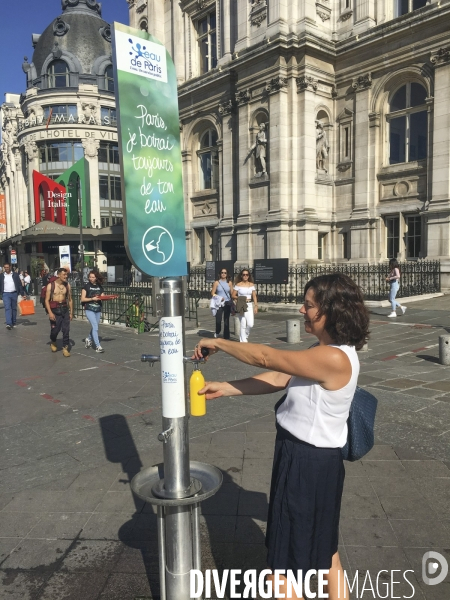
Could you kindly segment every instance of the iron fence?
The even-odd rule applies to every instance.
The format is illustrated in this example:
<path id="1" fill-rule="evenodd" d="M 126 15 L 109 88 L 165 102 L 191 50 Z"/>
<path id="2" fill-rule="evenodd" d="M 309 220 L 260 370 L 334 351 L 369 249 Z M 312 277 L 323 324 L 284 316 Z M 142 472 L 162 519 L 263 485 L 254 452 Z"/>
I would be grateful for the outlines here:
<path id="1" fill-rule="evenodd" d="M 135 307 L 138 306 L 140 314 L 144 316 L 144 319 L 150 323 L 151 329 L 157 328 L 159 319 L 153 315 L 152 296 L 151 284 L 147 283 L 137 286 L 129 286 L 122 284 L 109 284 L 107 283 L 103 285 L 105 294 L 114 295 L 118 295 L 117 299 L 108 300 L 103 302 L 101 319 L 103 323 L 118 324 L 123 324 L 141 330 L 137 325 L 136 313 L 138 312 Z M 195 319 L 197 327 L 198 325 L 198 307 L 200 296 L 193 290 L 189 290 L 189 299 L 187 310 L 187 319 Z M 84 317 L 84 309 L 81 303 L 81 292 L 79 282 L 71 281 L 75 317 Z"/>
<path id="2" fill-rule="evenodd" d="M 334 273 L 342 273 L 352 278 L 361 288 L 366 300 L 386 300 L 390 289 L 385 279 L 389 271 L 388 264 L 381 264 L 310 265 L 293 266 L 289 267 L 287 284 L 255 284 L 259 301 L 274 303 L 301 303 L 303 299 L 303 292 L 305 284 L 311 279 L 320 275 Z M 440 292 L 440 261 L 413 261 L 400 263 L 401 276 L 400 287 L 397 297 L 405 297 Z M 195 290 L 203 298 L 210 298 L 212 283 L 206 283 L 205 267 L 192 267 L 189 276 L 189 290 Z M 235 270 L 235 276 L 245 267 L 241 266 Z M 247 268 L 252 273 L 252 266 Z"/>

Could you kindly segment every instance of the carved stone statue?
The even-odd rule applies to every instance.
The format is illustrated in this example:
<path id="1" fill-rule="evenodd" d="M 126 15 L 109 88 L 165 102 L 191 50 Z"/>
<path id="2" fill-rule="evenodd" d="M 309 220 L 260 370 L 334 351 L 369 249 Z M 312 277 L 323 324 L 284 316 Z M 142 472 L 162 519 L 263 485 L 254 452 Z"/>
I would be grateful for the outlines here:
<path id="1" fill-rule="evenodd" d="M 255 142 L 250 149 L 248 154 L 244 163 L 245 164 L 249 158 L 249 157 L 253 155 L 255 160 L 255 167 L 256 177 L 267 176 L 266 165 L 266 156 L 267 140 L 265 131 L 266 127 L 266 123 L 261 123 L 259 126 L 259 131 L 256 136 Z"/>
<path id="2" fill-rule="evenodd" d="M 327 173 L 328 160 L 329 152 L 330 148 L 325 130 L 323 125 L 321 121 L 316 120 L 316 167 L 318 171 L 323 171 Z"/>
<path id="3" fill-rule="evenodd" d="M 88 138 L 82 141 L 82 145 L 84 149 L 85 156 L 91 158 L 95 158 L 98 154 L 98 150 L 100 146 L 100 141 L 92 138 Z"/>

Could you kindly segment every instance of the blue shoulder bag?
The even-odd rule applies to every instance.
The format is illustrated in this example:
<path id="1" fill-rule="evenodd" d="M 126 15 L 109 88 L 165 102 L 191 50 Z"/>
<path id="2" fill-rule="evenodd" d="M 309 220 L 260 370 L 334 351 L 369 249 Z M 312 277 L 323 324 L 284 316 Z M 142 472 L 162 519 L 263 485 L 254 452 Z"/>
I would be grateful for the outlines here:
<path id="1" fill-rule="evenodd" d="M 374 445 L 374 427 L 377 404 L 377 399 L 372 394 L 357 386 L 351 405 L 349 415 L 347 422 L 348 430 L 348 436 L 346 445 L 341 450 L 343 459 L 352 462 L 359 460 L 369 452 Z"/>

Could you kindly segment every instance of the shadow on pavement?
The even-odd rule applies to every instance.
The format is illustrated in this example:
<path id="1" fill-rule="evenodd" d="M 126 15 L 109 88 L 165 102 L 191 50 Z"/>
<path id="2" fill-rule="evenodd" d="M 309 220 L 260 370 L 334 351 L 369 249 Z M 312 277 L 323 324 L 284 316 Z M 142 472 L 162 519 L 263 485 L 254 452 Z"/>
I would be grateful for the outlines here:
<path id="1" fill-rule="evenodd" d="M 134 501 L 135 511 L 130 520 L 121 526 L 118 533 L 119 539 L 130 548 L 136 549 L 140 552 L 151 592 L 154 598 L 159 597 L 159 581 L 157 555 L 158 557 L 156 519 L 152 519 L 153 515 L 145 515 L 141 514 L 145 503 L 130 490 Z M 126 419 L 123 415 L 115 414 L 99 418 L 99 420 L 106 456 L 111 463 L 120 463 L 126 478 L 118 481 L 128 485 L 135 475 L 140 472 L 143 466 Z M 148 526 L 154 521 L 154 528 Z"/>
<path id="2" fill-rule="evenodd" d="M 416 353 L 416 357 L 427 361 L 439 364 L 440 362 L 438 357 L 429 355 L 417 354 Z"/>
<path id="3" fill-rule="evenodd" d="M 266 493 L 245 490 L 232 480 L 232 475 L 223 469 L 223 485 L 217 494 L 202 504 L 201 536 L 202 556 L 202 569 L 218 569 L 221 582 L 224 569 L 255 569 L 259 571 L 266 567 L 266 550 L 264 544 L 264 533 L 255 521 L 266 522 L 268 504 Z M 133 494 L 135 511 L 130 520 L 122 525 L 119 530 L 119 539 L 131 549 L 139 550 L 153 599 L 160 596 L 156 510 Z M 99 419 L 106 456 L 110 462 L 120 464 L 125 477 L 122 482 L 127 485 L 143 467 L 140 457 L 125 417 L 119 414 L 114 414 Z M 243 582 L 239 588 L 242 593 L 245 586 Z M 228 584 L 225 589 L 230 592 Z"/>

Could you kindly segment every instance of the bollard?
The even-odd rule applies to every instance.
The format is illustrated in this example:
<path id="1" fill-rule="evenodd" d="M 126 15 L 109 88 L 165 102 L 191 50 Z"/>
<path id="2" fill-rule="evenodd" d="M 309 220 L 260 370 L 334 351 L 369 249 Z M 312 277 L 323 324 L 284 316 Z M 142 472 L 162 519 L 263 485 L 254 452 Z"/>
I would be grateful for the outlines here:
<path id="1" fill-rule="evenodd" d="M 240 336 L 240 323 L 239 316 L 235 315 L 233 318 L 234 324 L 234 335 L 239 338 Z"/>
<path id="2" fill-rule="evenodd" d="M 291 319 L 286 321 L 287 343 L 291 344 L 300 343 L 300 321 L 297 319 Z"/>
<path id="3" fill-rule="evenodd" d="M 199 519 L 200 503 L 216 493 L 222 482 L 222 475 L 219 469 L 210 465 L 189 460 L 188 414 L 189 410 L 185 389 L 184 366 L 186 362 L 200 362 L 184 356 L 184 314 L 182 282 L 180 276 L 163 279 L 153 278 L 153 288 L 162 288 L 154 295 L 159 305 L 160 323 L 160 355 L 142 355 L 141 360 L 152 365 L 156 362 L 161 362 L 162 394 L 162 419 L 163 431 L 157 437 L 163 444 L 164 463 L 143 469 L 132 479 L 131 486 L 134 493 L 143 500 L 157 507 L 158 547 L 159 552 L 160 600 L 190 600 L 190 570 L 201 569 L 201 561 Z"/>
<path id="4" fill-rule="evenodd" d="M 439 360 L 440 364 L 445 365 L 450 365 L 450 335 L 439 335 Z"/>

